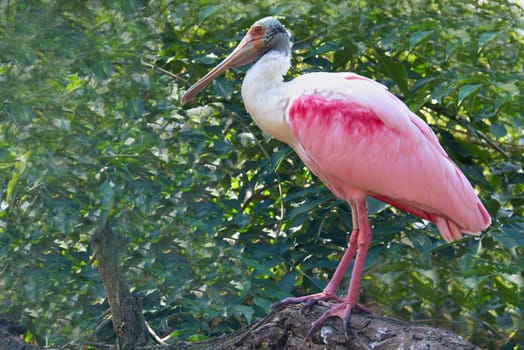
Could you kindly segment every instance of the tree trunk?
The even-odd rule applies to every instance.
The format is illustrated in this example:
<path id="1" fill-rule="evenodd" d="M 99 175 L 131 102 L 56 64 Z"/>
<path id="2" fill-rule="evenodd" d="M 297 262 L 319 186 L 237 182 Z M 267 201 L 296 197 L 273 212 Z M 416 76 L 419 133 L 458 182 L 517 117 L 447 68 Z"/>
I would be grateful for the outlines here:
<path id="1" fill-rule="evenodd" d="M 132 296 L 128 285 L 124 278 L 118 265 L 118 248 L 109 223 L 107 223 L 97 231 L 93 238 L 93 244 L 99 270 L 107 295 L 110 307 L 114 331 L 117 335 L 120 345 L 120 349 L 125 350 L 134 349 L 148 343 L 150 339 L 147 331 L 143 314 L 143 308 L 140 300 Z"/>

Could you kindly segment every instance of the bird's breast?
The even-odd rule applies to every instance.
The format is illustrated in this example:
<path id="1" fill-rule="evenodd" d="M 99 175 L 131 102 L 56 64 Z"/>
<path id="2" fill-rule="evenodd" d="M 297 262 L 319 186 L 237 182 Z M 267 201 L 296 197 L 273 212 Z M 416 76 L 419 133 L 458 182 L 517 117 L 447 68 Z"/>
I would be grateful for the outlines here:
<path id="1" fill-rule="evenodd" d="M 289 102 L 287 95 L 282 83 L 278 84 L 258 84 L 253 80 L 245 79 L 242 88 L 242 95 L 245 107 L 248 113 L 259 127 L 261 129 L 275 138 L 285 143 L 289 144 L 293 144 L 293 136 L 285 118 L 286 108 Z"/>

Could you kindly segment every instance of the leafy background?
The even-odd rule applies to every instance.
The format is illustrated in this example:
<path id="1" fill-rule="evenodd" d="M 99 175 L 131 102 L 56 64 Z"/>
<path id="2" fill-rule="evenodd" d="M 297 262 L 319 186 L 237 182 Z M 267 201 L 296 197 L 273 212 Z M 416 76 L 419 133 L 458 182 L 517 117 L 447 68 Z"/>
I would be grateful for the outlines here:
<path id="1" fill-rule="evenodd" d="M 361 301 L 377 313 L 454 330 L 482 348 L 516 349 L 524 343 L 523 253 L 524 243 L 523 193 L 524 109 L 524 12 L 519 2 L 505 1 L 265 1 L 135 1 L 7 1 L 0 4 L 0 313 L 28 327 L 26 339 L 56 346 L 105 337 L 100 327 L 107 308 L 103 287 L 91 258 L 90 240 L 99 222 L 108 219 L 121 242 L 120 258 L 134 293 L 143 298 L 147 320 L 158 333 L 169 333 L 181 339 L 196 340 L 232 331 L 265 314 L 271 303 L 284 297 L 318 291 L 325 285 L 344 249 L 352 223 L 347 205 L 333 197 L 288 148 L 259 131 L 245 112 L 238 92 L 245 69 L 233 69 L 202 93 L 198 101 L 182 109 L 179 95 L 230 51 L 254 21 L 266 15 L 277 15 L 295 35 L 293 66 L 286 79 L 312 71 L 353 71 L 384 83 L 432 126 L 444 147 L 475 186 L 493 218 L 493 225 L 480 238 L 468 237 L 453 244 L 446 244 L 433 226 L 376 201 L 369 203 L 374 236 L 362 284 Z M 178 75 L 175 79 L 153 68 L 160 67 Z"/>

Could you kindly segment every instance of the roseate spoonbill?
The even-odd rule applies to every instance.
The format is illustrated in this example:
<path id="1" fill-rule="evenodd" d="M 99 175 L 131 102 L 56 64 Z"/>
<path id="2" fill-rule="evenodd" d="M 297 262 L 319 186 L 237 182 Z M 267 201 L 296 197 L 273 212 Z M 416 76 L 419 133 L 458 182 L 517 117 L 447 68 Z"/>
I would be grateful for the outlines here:
<path id="1" fill-rule="evenodd" d="M 463 233 L 477 235 L 491 224 L 490 216 L 465 176 L 447 155 L 429 126 L 381 84 L 353 73 L 309 73 L 284 83 L 283 76 L 290 67 L 291 42 L 289 33 L 277 19 L 268 16 L 254 23 L 232 53 L 200 80 L 188 89 L 182 98 L 182 103 L 189 101 L 216 77 L 230 67 L 238 67 L 257 61 L 248 71 L 244 79 L 241 92 L 246 109 L 261 129 L 293 148 L 308 168 L 338 197 L 347 201 L 351 208 L 353 226 L 347 249 L 330 281 L 321 293 L 300 297 L 291 297 L 277 303 L 276 306 L 305 302 L 306 308 L 321 300 L 336 300 L 335 304 L 311 325 L 308 338 L 330 317 L 342 318 L 347 335 L 352 308 L 357 307 L 358 291 L 365 259 L 371 240 L 371 232 L 367 217 L 366 196 L 373 197 L 435 224 L 445 240 L 449 242 L 460 238 Z M 337 297 L 336 292 L 353 258 L 355 258 L 347 295 L 342 298 Z"/>

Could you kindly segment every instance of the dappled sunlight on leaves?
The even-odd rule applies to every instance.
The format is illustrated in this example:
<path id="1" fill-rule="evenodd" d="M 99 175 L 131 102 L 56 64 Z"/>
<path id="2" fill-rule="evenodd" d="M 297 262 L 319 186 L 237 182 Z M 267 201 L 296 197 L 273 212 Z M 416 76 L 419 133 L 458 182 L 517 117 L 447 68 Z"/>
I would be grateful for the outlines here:
<path id="1" fill-rule="evenodd" d="M 182 108 L 179 99 L 184 90 L 228 54 L 243 32 L 258 18 L 276 14 L 291 31 L 295 40 L 293 66 L 286 79 L 312 71 L 353 71 L 381 82 L 430 124 L 448 153 L 472 182 L 493 218 L 493 226 L 479 237 L 470 236 L 450 245 L 443 242 L 434 226 L 374 200 L 369 201 L 373 238 L 362 283 L 361 302 L 380 314 L 423 322 L 455 331 L 481 347 L 510 349 L 523 342 L 524 190 L 524 129 L 522 9 L 510 1 L 434 2 L 421 6 L 409 1 L 342 2 L 308 1 L 254 2 L 126 1 L 102 2 L 13 2 L 0 8 L 0 173 L 4 179 L 0 185 L 0 302 L 3 314 L 28 326 L 38 344 L 60 345 L 103 336 L 93 333 L 108 307 L 103 287 L 92 260 L 91 238 L 97 227 L 108 220 L 119 240 L 119 257 L 134 294 L 142 298 L 146 319 L 158 333 L 173 331 L 172 336 L 192 342 L 235 330 L 267 313 L 270 304 L 287 296 L 321 291 L 342 256 L 352 224 L 348 205 L 334 197 L 303 165 L 291 149 L 262 133 L 246 114 L 238 92 L 245 69 L 233 69 L 201 93 L 196 102 Z M 177 77 L 165 75 L 158 68 L 166 69 Z"/>

